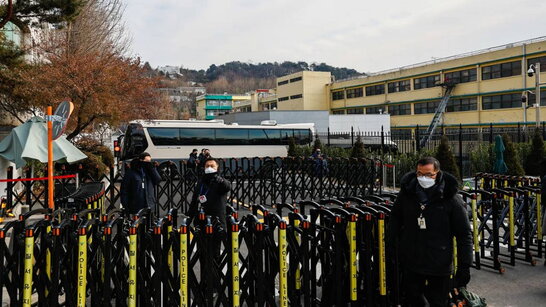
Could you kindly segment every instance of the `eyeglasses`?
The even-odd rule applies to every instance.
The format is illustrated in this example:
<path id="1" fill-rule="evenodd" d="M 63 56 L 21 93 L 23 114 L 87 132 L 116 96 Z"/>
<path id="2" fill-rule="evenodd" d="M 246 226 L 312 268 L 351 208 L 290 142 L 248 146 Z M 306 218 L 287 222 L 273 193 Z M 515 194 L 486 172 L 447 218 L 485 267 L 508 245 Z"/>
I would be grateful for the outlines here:
<path id="1" fill-rule="evenodd" d="M 419 172 L 416 172 L 416 174 L 418 177 L 422 176 L 430 178 L 432 178 L 436 177 L 437 173 L 428 173 L 424 174 Z"/>

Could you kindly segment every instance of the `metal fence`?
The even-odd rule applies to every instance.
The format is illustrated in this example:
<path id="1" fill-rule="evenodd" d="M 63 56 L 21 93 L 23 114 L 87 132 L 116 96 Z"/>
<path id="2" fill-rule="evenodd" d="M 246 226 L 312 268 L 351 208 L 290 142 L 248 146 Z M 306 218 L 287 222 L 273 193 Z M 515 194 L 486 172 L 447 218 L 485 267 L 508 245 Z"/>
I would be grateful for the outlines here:
<path id="1" fill-rule="evenodd" d="M 416 152 L 422 149 L 429 150 L 435 150 L 439 144 L 442 136 L 447 136 L 452 151 L 457 159 L 459 168 L 463 177 L 472 177 L 469 157 L 471 152 L 477 148 L 482 144 L 493 144 L 495 136 L 506 134 L 516 143 L 524 143 L 530 141 L 536 128 L 535 126 L 527 126 L 519 124 L 515 127 L 494 127 L 493 123 L 479 128 L 468 128 L 461 125 L 458 127 L 442 127 L 435 132 L 431 139 L 424 148 L 420 147 L 419 141 L 425 134 L 427 127 L 418 125 L 413 128 L 400 129 L 394 128 L 387 132 L 381 131 L 369 131 L 365 132 L 352 130 L 347 132 L 335 132 L 317 133 L 315 136 L 328 146 L 348 148 L 353 146 L 359 137 L 367 148 L 383 152 L 388 152 L 409 153 Z M 543 123 L 539 129 L 542 134 L 543 138 L 546 138 L 546 123 Z"/>
<path id="2" fill-rule="evenodd" d="M 219 159 L 219 174 L 231 182 L 231 191 L 227 200 L 237 208 L 241 206 L 249 207 L 255 204 L 268 203 L 291 203 L 302 200 L 316 200 L 333 196 L 366 195 L 380 191 L 381 162 L 368 159 L 354 159 L 330 158 L 323 160 L 302 157 L 294 158 L 255 158 Z M 193 193 L 202 171 L 187 167 L 186 160 L 171 164 L 161 172 L 163 180 L 156 188 L 157 214 L 163 214 L 173 208 L 185 213 L 192 200 Z M 121 171 L 116 172 L 112 166 L 109 174 L 105 174 L 98 178 L 79 175 L 75 178 L 56 180 L 56 200 L 66 196 L 75 191 L 77 185 L 86 182 L 103 182 L 105 189 L 105 201 L 108 207 L 119 207 L 121 182 L 123 177 Z M 48 208 L 46 184 L 42 181 L 29 181 L 18 183 L 8 182 L 7 199 L 8 206 L 25 205 L 31 210 L 42 208 Z M 25 173 L 30 178 L 31 172 Z M 23 177 L 15 180 L 25 180 Z"/>

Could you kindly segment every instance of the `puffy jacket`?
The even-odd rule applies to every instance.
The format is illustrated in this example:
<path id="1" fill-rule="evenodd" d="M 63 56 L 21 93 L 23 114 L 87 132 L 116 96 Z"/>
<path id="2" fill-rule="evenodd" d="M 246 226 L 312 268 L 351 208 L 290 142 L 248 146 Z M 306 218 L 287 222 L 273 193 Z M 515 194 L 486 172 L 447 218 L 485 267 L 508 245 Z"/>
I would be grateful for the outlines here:
<path id="1" fill-rule="evenodd" d="M 408 270 L 425 275 L 444 276 L 452 273 L 453 249 L 453 237 L 457 238 L 457 249 L 458 265 L 462 268 L 469 268 L 472 263 L 472 236 L 468 217 L 463 205 L 462 199 L 457 195 L 458 187 L 458 181 L 451 175 L 441 171 L 437 177 L 435 187 L 429 196 L 429 202 L 423 211 L 426 225 L 426 229 L 420 229 L 418 225 L 418 218 L 421 214 L 421 210 L 417 195 L 418 183 L 415 172 L 405 174 L 401 181 L 401 190 L 392 209 L 387 237 L 389 247 L 397 246 L 399 250 L 399 258 L 402 266 Z"/>
<path id="2" fill-rule="evenodd" d="M 147 164 L 136 161 L 132 161 L 130 169 L 127 169 L 123 178 L 121 186 L 121 203 L 127 212 L 131 214 L 135 214 L 143 208 L 149 208 L 155 210 L 156 205 L 155 192 L 155 186 L 159 184 L 161 180 L 161 177 L 154 166 L 152 166 L 151 163 Z"/>
<path id="3" fill-rule="evenodd" d="M 212 174 L 205 174 L 197 184 L 195 188 L 189 210 L 186 214 L 191 218 L 195 218 L 197 214 L 200 203 L 199 198 L 200 195 L 205 195 L 207 201 L 201 204 L 201 205 L 206 215 L 217 216 L 225 229 L 226 229 L 226 212 L 227 194 L 231 188 L 231 183 L 216 173 Z"/>

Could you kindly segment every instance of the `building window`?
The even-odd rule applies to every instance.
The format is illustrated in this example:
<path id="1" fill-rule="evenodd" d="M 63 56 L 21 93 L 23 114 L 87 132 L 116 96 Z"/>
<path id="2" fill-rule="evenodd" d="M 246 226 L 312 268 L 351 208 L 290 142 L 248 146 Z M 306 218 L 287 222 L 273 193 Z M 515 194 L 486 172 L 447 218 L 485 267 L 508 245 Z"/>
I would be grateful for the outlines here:
<path id="1" fill-rule="evenodd" d="M 382 114 L 385 109 L 385 107 L 367 107 L 366 110 L 366 114 Z"/>
<path id="2" fill-rule="evenodd" d="M 410 115 L 411 113 L 411 105 L 409 104 L 399 104 L 401 105 L 397 105 L 389 106 L 389 114 L 393 116 L 402 115 Z"/>
<path id="3" fill-rule="evenodd" d="M 297 99 L 302 98 L 302 94 L 296 94 L 298 95 L 294 95 L 290 96 L 290 99 Z"/>
<path id="4" fill-rule="evenodd" d="M 357 88 L 349 89 L 346 90 L 347 94 L 347 98 L 353 98 L 362 97 L 363 95 L 363 88 L 361 87 Z"/>
<path id="5" fill-rule="evenodd" d="M 345 111 L 343 110 L 336 110 L 332 111 L 332 114 L 335 115 L 344 115 L 345 113 Z"/>
<path id="6" fill-rule="evenodd" d="M 446 111 L 449 112 L 453 112 L 468 111 L 477 110 L 477 98 L 475 97 L 470 97 L 472 98 L 454 99 L 450 100 L 447 105 L 446 107 Z"/>
<path id="7" fill-rule="evenodd" d="M 430 76 L 419 78 L 414 79 L 414 89 L 416 90 L 418 89 L 429 88 L 437 86 L 436 84 L 440 81 L 440 75 L 434 75 Z"/>
<path id="8" fill-rule="evenodd" d="M 414 114 L 424 114 L 435 113 L 438 107 L 440 100 L 435 100 L 437 101 L 432 101 L 419 103 L 415 103 L 414 106 Z"/>
<path id="9" fill-rule="evenodd" d="M 274 110 L 278 109 L 277 108 L 277 102 L 273 102 L 270 104 L 270 108 Z"/>
<path id="10" fill-rule="evenodd" d="M 486 80 L 513 76 L 521 74 L 521 61 L 514 61 L 512 62 L 504 63 L 487 66 L 482 67 L 482 80 Z"/>
<path id="11" fill-rule="evenodd" d="M 482 106 L 483 110 L 495 109 L 514 108 L 521 107 L 522 105 L 521 98 L 521 94 L 516 93 L 512 94 L 507 94 L 488 96 L 482 96 Z"/>
<path id="12" fill-rule="evenodd" d="M 350 108 L 352 109 L 347 109 L 347 114 L 363 114 L 364 112 L 363 113 L 363 108 Z"/>
<path id="13" fill-rule="evenodd" d="M 385 85 L 383 84 L 378 84 L 380 85 L 367 86 L 366 89 L 366 96 L 370 96 L 384 94 L 385 92 Z"/>
<path id="14" fill-rule="evenodd" d="M 332 100 L 340 100 L 344 99 L 344 91 L 335 91 L 337 92 L 332 92 Z"/>
<path id="15" fill-rule="evenodd" d="M 297 81 L 301 81 L 302 79 L 302 77 L 298 77 L 290 79 L 290 83 L 297 82 Z"/>
<path id="16" fill-rule="evenodd" d="M 285 96 L 287 97 L 282 97 L 278 98 L 279 103 L 281 101 L 285 101 L 289 99 L 289 96 Z"/>
<path id="17" fill-rule="evenodd" d="M 546 56 L 536 58 L 529 59 L 528 58 L 526 70 L 527 69 L 529 68 L 531 64 L 536 64 L 538 61 L 540 64 L 540 68 L 541 72 L 546 72 Z"/>
<path id="18" fill-rule="evenodd" d="M 393 82 L 388 83 L 388 93 L 393 93 L 397 92 L 410 91 L 411 89 L 411 84 L 409 78 L 408 80 L 404 80 Z"/>
<path id="19" fill-rule="evenodd" d="M 289 80 L 286 80 L 278 82 L 278 86 L 284 85 L 289 83 Z"/>
<path id="20" fill-rule="evenodd" d="M 458 71 L 453 72 L 445 73 L 444 78 L 445 82 L 461 83 L 472 82 L 477 80 L 477 68 L 472 68 L 474 69 L 470 69 Z"/>

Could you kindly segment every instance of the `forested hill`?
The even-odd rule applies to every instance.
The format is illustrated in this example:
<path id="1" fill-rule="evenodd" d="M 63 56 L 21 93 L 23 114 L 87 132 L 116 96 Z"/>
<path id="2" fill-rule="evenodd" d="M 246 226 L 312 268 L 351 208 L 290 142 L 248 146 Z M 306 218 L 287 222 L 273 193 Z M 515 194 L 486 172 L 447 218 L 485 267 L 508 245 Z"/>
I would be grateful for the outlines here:
<path id="1" fill-rule="evenodd" d="M 291 62 L 288 61 L 280 63 L 276 62 L 270 63 L 245 63 L 238 61 L 234 61 L 219 65 L 212 65 L 206 70 L 196 70 L 181 68 L 180 72 L 184 81 L 191 81 L 202 84 L 207 87 L 207 92 L 225 92 L 240 93 L 260 88 L 275 88 L 275 78 L 303 70 L 310 71 L 327 71 L 332 73 L 336 80 L 342 79 L 355 76 L 364 75 L 354 69 L 335 67 L 323 63 Z"/>

